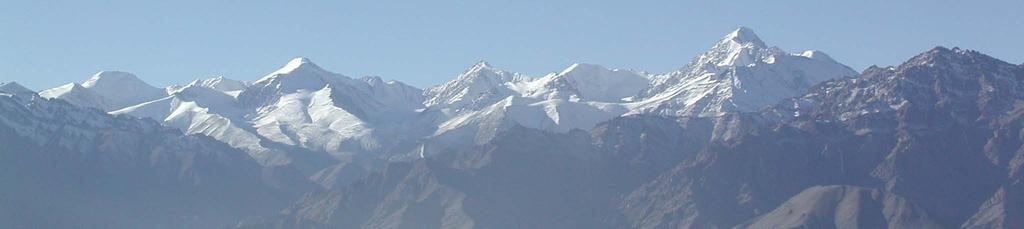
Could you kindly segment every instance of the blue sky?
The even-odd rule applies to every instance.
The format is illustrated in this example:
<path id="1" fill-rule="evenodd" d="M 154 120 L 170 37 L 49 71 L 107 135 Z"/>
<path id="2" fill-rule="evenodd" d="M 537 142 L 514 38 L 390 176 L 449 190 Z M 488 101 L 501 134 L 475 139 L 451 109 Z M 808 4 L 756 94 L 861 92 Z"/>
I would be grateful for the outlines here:
<path id="1" fill-rule="evenodd" d="M 873 65 L 893 65 L 937 45 L 975 49 L 1015 64 L 1024 61 L 1024 16 L 1020 15 L 1024 0 L 993 1 L 623 1 L 253 1 L 5 1 L 0 4 L 0 81 L 16 81 L 36 90 L 82 80 L 100 70 L 120 70 L 132 72 L 156 87 L 219 75 L 251 82 L 283 65 L 292 57 L 306 56 L 326 69 L 353 77 L 376 75 L 423 87 L 446 81 L 482 58 L 499 68 L 536 75 L 559 70 L 577 61 L 607 66 L 663 73 L 680 67 L 739 25 L 751 28 L 767 43 L 794 52 L 810 49 L 822 50 L 857 70 Z"/>

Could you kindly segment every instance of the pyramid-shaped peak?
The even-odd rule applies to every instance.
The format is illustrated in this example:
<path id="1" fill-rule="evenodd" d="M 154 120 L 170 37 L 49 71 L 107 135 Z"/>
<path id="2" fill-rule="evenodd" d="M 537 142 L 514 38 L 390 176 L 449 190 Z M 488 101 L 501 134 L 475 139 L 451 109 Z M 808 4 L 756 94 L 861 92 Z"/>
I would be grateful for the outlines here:
<path id="1" fill-rule="evenodd" d="M 298 57 L 291 59 L 288 64 L 290 65 L 294 65 L 309 64 L 313 62 L 308 58 L 304 57 L 303 57 Z"/>
<path id="2" fill-rule="evenodd" d="M 479 72 L 483 70 L 487 70 L 492 72 L 501 71 L 496 69 L 495 69 L 493 65 L 491 65 L 488 61 L 484 60 L 480 60 L 473 65 L 468 69 L 467 68 L 466 73 L 468 73 Z"/>
<path id="3" fill-rule="evenodd" d="M 281 73 L 285 73 L 304 68 L 315 68 L 319 69 L 319 67 L 309 59 L 304 57 L 298 57 L 292 59 L 283 67 L 277 72 Z"/>
<path id="4" fill-rule="evenodd" d="M 765 44 L 751 29 L 745 27 L 741 27 L 726 35 L 717 43 L 691 63 L 695 66 L 745 66 L 760 61 L 765 56 L 775 53 L 781 53 L 782 51 L 776 48 L 768 48 Z"/>
<path id="5" fill-rule="evenodd" d="M 492 66 L 488 61 L 484 60 L 479 60 L 475 65 L 474 63 L 473 67 L 486 68 L 492 68 Z"/>
<path id="6" fill-rule="evenodd" d="M 474 79 L 482 76 L 487 77 L 495 76 L 499 78 L 507 78 L 511 79 L 512 74 L 496 68 L 487 61 L 481 60 L 474 64 L 458 77 L 457 76 L 456 80 Z"/>
<path id="7" fill-rule="evenodd" d="M 277 78 L 278 75 L 287 75 L 295 73 L 304 72 L 300 75 L 315 76 L 315 75 L 328 74 L 332 74 L 323 69 L 314 63 L 310 59 L 303 57 L 296 57 L 287 62 L 284 66 L 273 72 L 254 82 L 257 84 Z"/>
<path id="8" fill-rule="evenodd" d="M 764 46 L 764 43 L 752 29 L 745 27 L 740 27 L 723 37 L 720 43 L 725 42 L 734 42 L 742 44 L 750 43 L 754 44 L 758 46 Z"/>

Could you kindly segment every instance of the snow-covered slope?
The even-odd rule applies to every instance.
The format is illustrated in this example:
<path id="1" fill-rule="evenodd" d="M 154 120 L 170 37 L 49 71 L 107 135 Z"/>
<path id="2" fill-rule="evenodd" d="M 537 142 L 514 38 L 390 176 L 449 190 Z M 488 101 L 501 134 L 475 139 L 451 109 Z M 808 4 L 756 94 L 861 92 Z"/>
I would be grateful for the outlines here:
<path id="1" fill-rule="evenodd" d="M 475 143 L 482 143 L 504 129 L 514 125 L 557 132 L 566 132 L 573 129 L 588 129 L 599 123 L 621 115 L 650 113 L 673 116 L 718 116 L 726 112 L 758 110 L 787 98 L 799 95 L 812 85 L 830 79 L 858 74 L 820 51 L 808 51 L 798 54 L 789 54 L 776 47 L 769 47 L 750 29 L 740 28 L 728 34 L 710 49 L 679 70 L 665 74 L 652 76 L 642 73 L 624 70 L 610 70 L 600 66 L 580 63 L 574 64 L 562 71 L 535 78 L 496 69 L 485 62 L 479 63 L 451 81 L 427 90 L 425 105 L 446 114 L 449 118 L 439 124 L 434 136 L 449 142 L 458 139 L 475 139 Z"/>
<path id="2" fill-rule="evenodd" d="M 454 79 L 443 84 L 432 87 L 425 90 L 424 95 L 426 99 L 423 104 L 428 107 L 439 109 L 451 110 L 451 112 L 460 112 L 464 110 L 475 110 L 492 105 L 508 96 L 515 94 L 515 92 L 509 89 L 509 84 L 516 81 L 527 81 L 530 79 L 517 73 L 509 72 L 497 69 L 493 67 L 488 63 L 484 61 L 480 61 L 458 76 Z"/>
<path id="3" fill-rule="evenodd" d="M 249 85 L 220 77 L 194 81 L 188 85 L 167 87 L 168 96 L 110 112 L 116 115 L 127 115 L 151 118 L 190 134 L 206 135 L 248 152 L 263 165 L 289 164 L 298 161 L 320 161 L 311 163 L 331 163 L 326 154 L 340 160 L 356 155 L 371 155 L 397 145 L 402 136 L 416 134 L 408 128 L 395 127 L 405 125 L 422 107 L 422 90 L 397 82 L 374 77 L 355 79 L 325 70 L 305 58 L 295 58 L 282 67 Z M 319 153 L 324 156 L 308 158 L 308 152 Z M 317 166 L 305 167 L 299 168 L 318 170 Z"/>
<path id="4" fill-rule="evenodd" d="M 250 83 L 218 77 L 159 89 L 148 85 L 129 73 L 108 71 L 101 72 L 81 84 L 74 83 L 41 92 L 43 97 L 60 98 L 81 106 L 94 107 L 116 114 L 151 118 L 190 134 L 207 135 L 247 152 L 264 165 L 295 163 L 297 151 L 331 156 L 342 161 L 355 156 L 394 158 L 387 154 L 412 155 L 417 145 L 472 145 L 484 143 L 508 128 L 518 126 L 562 133 L 577 129 L 589 129 L 602 122 L 624 115 L 647 113 L 666 115 L 715 115 L 731 111 L 753 111 L 800 93 L 812 84 L 855 72 L 818 51 L 790 54 L 766 45 L 749 29 L 741 28 L 729 34 L 709 50 L 678 71 L 657 75 L 580 63 L 572 64 L 563 70 L 536 77 L 499 69 L 483 61 L 470 67 L 451 81 L 423 90 L 399 82 L 373 77 L 353 78 L 326 70 L 305 58 L 295 58 L 280 68 Z"/>
<path id="5" fill-rule="evenodd" d="M 39 95 L 45 98 L 61 99 L 77 106 L 93 108 L 101 110 L 111 110 L 116 109 L 113 102 L 78 83 L 70 83 L 61 86 L 41 91 Z"/>
<path id="6" fill-rule="evenodd" d="M 172 94 L 177 91 L 189 86 L 199 86 L 208 88 L 228 94 L 233 96 L 237 96 L 241 91 L 245 89 L 248 85 L 246 82 L 229 79 L 222 76 L 212 78 L 204 79 L 198 79 L 189 84 L 185 85 L 180 85 L 170 86 L 166 89 L 168 94 Z"/>
<path id="7" fill-rule="evenodd" d="M 96 74 L 86 81 L 82 83 L 82 87 L 90 89 L 97 94 L 106 98 L 111 101 L 113 106 L 119 108 L 137 104 L 166 96 L 166 91 L 152 86 L 144 82 L 131 73 L 116 71 L 103 71 Z"/>
<path id="8" fill-rule="evenodd" d="M 44 99 L 34 94 L 23 96 L 0 92 L 0 159 L 0 178 L 3 182 L 3 198 L 0 202 L 0 220 L 5 228 L 221 228 L 255 215 L 271 214 L 312 186 L 300 177 L 278 172 L 284 168 L 264 168 L 240 151 L 207 137 L 186 135 L 154 122 L 130 117 L 116 117 L 94 109 L 85 109 L 57 99 Z"/>
<path id="9" fill-rule="evenodd" d="M 786 201 L 776 209 L 734 228 L 942 228 L 941 224 L 930 218 L 925 211 L 911 201 L 898 195 L 874 189 L 854 186 L 834 185 L 830 186 L 816 186 L 808 188 Z"/>
<path id="10" fill-rule="evenodd" d="M 499 102 L 480 110 L 462 113 L 440 124 L 433 136 L 442 143 L 448 145 L 469 144 L 467 143 L 482 144 L 493 139 L 498 133 L 514 126 L 519 126 L 536 129 L 562 133 L 575 129 L 586 130 L 601 122 L 611 119 L 627 112 L 628 109 L 620 104 L 597 102 L 582 102 L 556 98 L 552 99 L 543 99 L 515 96 L 509 96 Z M 474 141 L 464 141 L 470 139 Z"/>
<path id="11" fill-rule="evenodd" d="M 170 96 L 117 110 L 109 113 L 116 115 L 128 115 L 149 118 L 156 120 L 167 126 L 177 128 L 188 134 L 198 134 L 210 136 L 233 147 L 244 150 L 260 163 L 266 165 L 277 165 L 291 163 L 292 161 L 284 150 L 265 147 L 261 144 L 261 137 L 252 131 L 245 119 L 247 111 L 239 106 L 231 95 L 208 87 L 203 81 L 197 81 L 186 86 L 175 88 Z"/>
<path id="12" fill-rule="evenodd" d="M 798 95 L 812 85 L 830 79 L 858 74 L 857 72 L 842 64 L 838 63 L 822 52 L 810 50 L 799 54 L 790 54 L 776 47 L 769 47 L 750 29 L 742 27 L 725 36 L 709 50 L 702 54 L 680 70 L 655 77 L 652 86 L 642 94 L 643 100 L 638 103 L 633 113 L 654 113 L 663 115 L 702 116 L 717 116 L 729 111 L 756 111 L 783 99 Z"/>
<path id="13" fill-rule="evenodd" d="M 582 63 L 575 63 L 559 73 L 552 73 L 538 79 L 532 84 L 536 86 L 519 89 L 526 97 L 543 97 L 552 98 L 563 97 L 552 94 L 568 94 L 570 99 L 580 101 L 590 101 L 614 103 L 621 103 L 634 96 L 649 86 L 649 77 L 636 72 L 618 69 L 610 70 L 598 65 Z"/>
<path id="14" fill-rule="evenodd" d="M 305 58 L 296 58 L 282 68 L 257 81 L 239 95 L 239 100 L 246 109 L 254 109 L 254 113 L 250 115 L 253 126 L 260 135 L 278 143 L 327 152 L 334 155 L 344 155 L 358 152 L 373 151 L 382 147 L 379 139 L 394 139 L 394 136 L 379 136 L 374 133 L 375 129 L 397 124 L 413 115 L 415 110 L 422 106 L 421 90 L 393 81 L 385 81 L 375 77 L 354 79 L 324 70 Z"/>
<path id="15" fill-rule="evenodd" d="M 428 99 L 425 103 L 433 111 L 439 111 L 448 117 L 439 123 L 431 138 L 435 147 L 447 148 L 486 143 L 500 132 L 515 126 L 519 126 L 555 132 L 567 132 L 574 129 L 590 129 L 596 124 L 629 112 L 628 106 L 622 101 L 637 94 L 648 85 L 648 78 L 641 74 L 624 70 L 610 70 L 600 66 L 580 63 L 574 64 L 561 71 L 534 78 L 497 69 L 481 61 L 453 80 L 427 90 L 426 95 Z"/>
<path id="16" fill-rule="evenodd" d="M 63 99 L 76 105 L 96 108 L 107 111 L 111 111 L 168 96 L 164 90 L 152 86 L 137 78 L 134 74 L 118 71 L 101 71 L 80 84 L 76 83 L 67 84 L 62 86 L 42 91 L 40 95 L 46 98 L 56 98 Z"/>

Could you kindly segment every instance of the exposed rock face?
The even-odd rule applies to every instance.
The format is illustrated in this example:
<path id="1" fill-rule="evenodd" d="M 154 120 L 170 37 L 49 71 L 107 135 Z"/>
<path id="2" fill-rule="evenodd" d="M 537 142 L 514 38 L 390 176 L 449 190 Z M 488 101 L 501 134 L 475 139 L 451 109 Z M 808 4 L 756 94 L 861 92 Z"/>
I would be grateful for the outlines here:
<path id="1" fill-rule="evenodd" d="M 783 203 L 779 208 L 735 228 L 942 228 L 941 224 L 930 219 L 922 209 L 904 198 L 878 190 L 852 186 L 817 186 L 806 189 Z"/>
<path id="2" fill-rule="evenodd" d="M 961 226 L 965 228 L 1019 228 L 1024 227 L 1024 218 L 1020 217 L 1024 214 L 1024 192 L 1018 184 L 1013 186 L 1000 188 L 997 192 L 980 207 L 979 211 L 972 216 L 969 220 Z"/>
<path id="3" fill-rule="evenodd" d="M 697 116 L 708 117 L 719 116 L 729 112 L 750 112 L 759 110 L 783 99 L 800 95 L 812 85 L 835 78 L 857 75 L 857 72 L 842 64 L 835 61 L 822 52 L 811 50 L 798 54 L 790 54 L 776 47 L 769 47 L 750 29 L 741 27 L 722 38 L 719 42 L 678 71 L 654 77 L 651 87 L 645 89 L 632 113 L 650 113 L 674 116 Z"/>
<path id="4" fill-rule="evenodd" d="M 971 50 L 936 47 L 894 67 L 872 67 L 858 74 L 818 50 L 792 54 L 767 45 L 748 29 L 741 27 L 677 72 L 659 75 L 580 64 L 537 78 L 499 70 L 482 61 L 447 83 L 423 90 L 377 77 L 352 78 L 325 70 L 302 57 L 252 83 L 215 78 L 159 90 L 125 72 L 102 72 L 87 80 L 36 93 L 13 83 L 0 84 L 0 178 L 0 221 L 21 228 L 77 227 L 128 228 L 179 227 L 206 228 L 236 225 L 245 228 L 902 228 L 1024 228 L 1024 65 L 1010 64 Z"/>
<path id="5" fill-rule="evenodd" d="M 4 188 L 0 190 L 0 221 L 10 228 L 211 228 L 233 225 L 243 219 L 272 213 L 312 186 L 286 168 L 263 168 L 244 153 L 207 137 L 182 135 L 179 131 L 163 127 L 154 122 L 135 118 L 110 116 L 97 110 L 76 107 L 63 101 L 45 99 L 35 95 L 21 96 L 0 93 L 0 165 L 0 177 Z"/>
<path id="6" fill-rule="evenodd" d="M 808 93 L 754 113 L 728 113 L 722 116 L 670 118 L 641 115 L 616 118 L 585 133 L 575 131 L 557 135 L 513 126 L 479 147 L 462 151 L 441 152 L 418 161 L 392 165 L 391 169 L 369 176 L 342 191 L 311 194 L 276 219 L 252 226 L 274 227 L 300 224 L 316 227 L 400 228 L 409 225 L 443 228 L 479 227 L 488 228 L 772 228 L 781 227 L 894 228 L 1013 227 L 1020 222 L 1019 188 L 1021 160 L 1021 116 L 1024 112 L 1024 69 L 972 51 L 937 47 L 897 67 L 868 69 L 863 75 L 834 80 L 812 87 Z M 357 211 L 361 209 L 376 209 L 371 213 Z"/>
<path id="7" fill-rule="evenodd" d="M 570 228 L 613 228 L 618 219 L 605 217 L 615 214 L 615 194 L 627 189 L 620 186 L 605 186 L 604 179 L 623 180 L 613 170 L 591 163 L 586 134 L 578 131 L 563 137 L 524 128 L 513 128 L 494 141 L 471 152 L 455 152 L 414 162 L 398 162 L 390 164 L 382 171 L 339 191 L 311 194 L 291 208 L 286 209 L 281 217 L 268 223 L 252 225 L 255 227 L 291 227 L 297 225 L 315 228 Z"/>
<path id="8" fill-rule="evenodd" d="M 972 51 L 939 47 L 915 57 L 899 67 L 870 69 L 860 76 L 827 82 L 816 87 L 806 95 L 780 104 L 758 114 L 742 114 L 723 118 L 717 124 L 733 130 L 720 133 L 742 133 L 737 135 L 715 136 L 719 141 L 702 151 L 696 161 L 682 163 L 628 196 L 623 207 L 634 227 L 645 228 L 668 227 L 731 227 L 744 220 L 766 213 L 802 190 L 815 185 L 844 184 L 872 188 L 902 196 L 925 210 L 932 219 L 946 227 L 956 227 L 965 222 L 1000 187 L 1012 184 L 1015 166 L 1012 159 L 1020 150 L 1020 112 L 1024 74 L 1021 68 Z"/>

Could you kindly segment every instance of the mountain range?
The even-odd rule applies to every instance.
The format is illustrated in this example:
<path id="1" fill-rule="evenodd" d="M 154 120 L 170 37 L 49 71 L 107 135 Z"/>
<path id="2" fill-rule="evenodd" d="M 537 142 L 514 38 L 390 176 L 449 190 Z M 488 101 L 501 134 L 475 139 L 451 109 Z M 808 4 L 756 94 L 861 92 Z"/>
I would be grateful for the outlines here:
<path id="1" fill-rule="evenodd" d="M 102 71 L 84 81 L 35 92 L 13 83 L 0 84 L 0 134 L 3 178 L 11 187 L 0 201 L 0 220 L 18 228 L 219 228 L 927 228 L 1024 228 L 1024 121 L 1024 68 L 968 49 L 936 47 L 895 66 L 855 71 L 816 49 L 793 53 L 766 44 L 750 29 L 740 27 L 675 72 L 657 74 L 578 63 L 540 77 L 501 70 L 481 60 L 450 81 L 424 89 L 377 77 L 354 78 L 328 71 L 305 58 L 296 58 L 252 83 L 217 77 L 163 88 L 153 87 L 128 72 Z"/>

